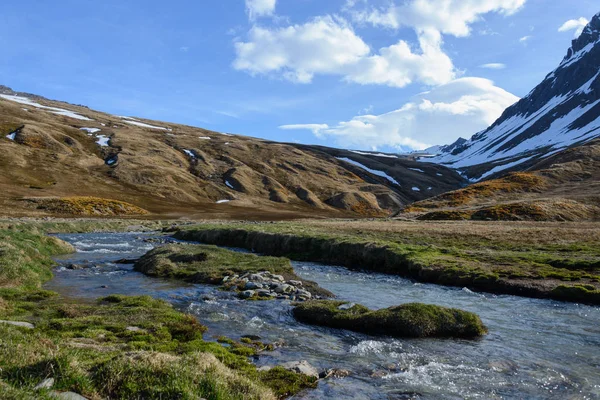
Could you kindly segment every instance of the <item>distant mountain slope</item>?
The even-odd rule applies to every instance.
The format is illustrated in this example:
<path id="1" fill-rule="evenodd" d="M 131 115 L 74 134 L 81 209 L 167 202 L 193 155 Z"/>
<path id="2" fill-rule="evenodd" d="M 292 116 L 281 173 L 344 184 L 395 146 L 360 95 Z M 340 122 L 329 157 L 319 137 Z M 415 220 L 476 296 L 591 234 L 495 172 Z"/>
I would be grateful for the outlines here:
<path id="1" fill-rule="evenodd" d="M 44 215 L 78 209 L 87 215 L 104 215 L 104 209 L 116 213 L 135 213 L 136 206 L 156 214 L 175 216 L 238 218 L 292 218 L 304 216 L 385 216 L 395 213 L 407 204 L 460 187 L 465 181 L 451 169 L 435 164 L 425 164 L 382 157 L 376 154 L 361 154 L 311 146 L 299 146 L 216 132 L 176 124 L 116 116 L 30 94 L 18 93 L 6 87 L 0 88 L 0 215 Z M 107 202 L 103 200 L 117 200 L 124 203 Z"/>
<path id="2" fill-rule="evenodd" d="M 559 66 L 525 97 L 505 111 L 497 121 L 487 129 L 475 135 L 467 142 L 441 151 L 437 157 L 427 158 L 427 162 L 436 162 L 462 171 L 467 178 L 479 180 L 493 175 L 501 171 L 517 169 L 521 170 L 534 164 L 541 159 L 568 147 L 582 144 L 600 136 L 600 12 L 592 20 L 577 39 L 573 41 L 571 47 Z"/>
<path id="3" fill-rule="evenodd" d="M 589 143 L 562 151 L 543 160 L 524 171 L 509 173 L 499 178 L 476 183 L 467 187 L 412 204 L 406 211 L 405 215 L 411 215 L 426 220 L 472 219 L 477 220 L 596 220 L 600 219 L 600 138 Z"/>

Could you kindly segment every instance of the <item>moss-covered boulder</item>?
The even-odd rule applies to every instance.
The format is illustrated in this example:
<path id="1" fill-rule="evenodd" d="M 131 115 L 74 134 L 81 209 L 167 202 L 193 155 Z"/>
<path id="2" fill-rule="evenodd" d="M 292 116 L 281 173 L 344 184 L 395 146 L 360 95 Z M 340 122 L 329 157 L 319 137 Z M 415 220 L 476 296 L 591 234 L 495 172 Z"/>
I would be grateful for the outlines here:
<path id="1" fill-rule="evenodd" d="M 334 328 L 350 330 L 369 334 L 386 335 L 395 337 L 412 338 L 436 337 L 453 338 L 477 338 L 487 333 L 487 329 L 476 314 L 461 310 L 432 305 L 413 303 L 373 311 L 362 305 L 332 300 L 322 300 L 306 302 L 295 307 L 293 311 L 294 317 L 301 322 Z"/>

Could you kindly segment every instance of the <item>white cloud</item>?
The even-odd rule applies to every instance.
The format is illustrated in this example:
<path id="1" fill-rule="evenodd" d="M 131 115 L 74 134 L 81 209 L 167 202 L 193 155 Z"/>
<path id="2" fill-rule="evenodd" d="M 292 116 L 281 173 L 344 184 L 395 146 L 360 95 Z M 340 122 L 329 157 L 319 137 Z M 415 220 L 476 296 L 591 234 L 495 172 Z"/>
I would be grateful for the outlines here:
<path id="1" fill-rule="evenodd" d="M 415 81 L 420 81 L 430 85 L 446 83 L 455 77 L 455 70 L 452 61 L 441 49 L 442 42 L 441 35 L 436 31 L 424 32 L 419 39 L 421 52 L 415 54 L 407 42 L 401 40 L 396 44 L 380 49 L 378 54 L 373 54 L 367 44 L 356 34 L 348 23 L 343 19 L 327 16 L 316 18 L 304 24 L 272 29 L 254 26 L 249 32 L 247 41 L 239 41 L 235 43 L 237 57 L 233 64 L 235 69 L 247 71 L 252 74 L 272 74 L 299 83 L 310 83 L 315 74 L 341 75 L 345 80 L 361 84 L 379 84 L 397 87 L 402 87 Z"/>
<path id="2" fill-rule="evenodd" d="M 507 15 L 515 13 L 525 4 L 526 0 L 411 0 L 398 5 L 393 3 L 385 9 L 371 9 L 352 13 L 355 20 L 395 29 L 405 26 L 414 28 L 418 32 L 429 30 L 434 30 L 444 34 L 448 34 L 459 37 L 469 36 L 471 30 L 470 25 L 480 20 L 481 15 L 492 12 L 496 12 Z"/>
<path id="3" fill-rule="evenodd" d="M 527 44 L 527 42 L 531 39 L 532 39 L 533 36 L 523 36 L 525 37 L 521 37 L 519 40 L 520 43 Z"/>
<path id="4" fill-rule="evenodd" d="M 360 115 L 331 127 L 324 124 L 309 124 L 311 130 L 319 136 L 329 136 L 334 137 L 339 146 L 373 149 L 384 146 L 390 146 L 400 148 L 423 149 L 431 145 L 448 143 L 460 136 L 467 137 L 487 127 L 497 119 L 506 108 L 517 101 L 517 97 L 494 85 L 492 81 L 481 78 L 461 78 L 435 88 L 430 91 L 418 95 L 399 109 L 382 115 Z M 299 129 L 304 125 L 294 125 Z"/>
<path id="5" fill-rule="evenodd" d="M 322 131 L 329 128 L 330 127 L 326 124 L 288 124 L 290 125 L 285 125 L 279 126 L 279 129 L 286 130 L 309 130 L 313 132 L 316 136 L 320 137 L 321 135 L 321 131 Z"/>
<path id="6" fill-rule="evenodd" d="M 498 70 L 505 69 L 506 67 L 506 65 L 502 63 L 488 63 L 486 64 L 480 65 L 480 68 L 491 69 Z"/>
<path id="7" fill-rule="evenodd" d="M 260 17 L 273 15 L 276 7 L 276 0 L 245 0 L 246 8 L 250 20 L 254 20 Z"/>
<path id="8" fill-rule="evenodd" d="M 560 32 L 564 32 L 574 30 L 574 36 L 575 38 L 579 37 L 589 22 L 586 18 L 582 17 L 578 19 L 572 19 L 565 22 L 558 30 Z"/>

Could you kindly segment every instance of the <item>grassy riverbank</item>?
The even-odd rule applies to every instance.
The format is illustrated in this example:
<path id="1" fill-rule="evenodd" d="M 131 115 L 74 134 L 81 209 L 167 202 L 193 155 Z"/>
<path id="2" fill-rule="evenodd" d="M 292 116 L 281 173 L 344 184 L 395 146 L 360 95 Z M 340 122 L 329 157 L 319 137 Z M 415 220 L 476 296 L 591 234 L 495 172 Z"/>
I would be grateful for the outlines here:
<path id="1" fill-rule="evenodd" d="M 0 399 L 50 398 L 51 391 L 76 392 L 90 399 L 172 398 L 189 399 L 273 399 L 291 394 L 315 383 L 310 378 L 278 368 L 260 373 L 247 359 L 257 351 L 253 346 L 240 344 L 228 347 L 201 339 L 206 329 L 192 317 L 174 310 L 168 303 L 147 297 L 110 296 L 99 300 L 94 304 L 75 304 L 41 288 L 42 283 L 51 278 L 52 256 L 72 252 L 71 246 L 55 238 L 44 236 L 47 231 L 126 230 L 130 222 L 86 222 L 15 224 L 0 225 L 0 236 L 0 321 L 0 364 Z M 53 379 L 52 389 L 37 390 L 33 388 L 46 379 Z"/>
<path id="2" fill-rule="evenodd" d="M 214 223 L 183 227 L 175 236 L 181 239 L 200 241 L 206 243 L 242 247 L 273 256 L 287 256 L 293 259 L 323 262 L 405 276 L 424 282 L 471 288 L 482 291 L 600 304 L 600 225 L 592 223 L 531 223 L 453 222 L 330 220 L 277 223 Z"/>

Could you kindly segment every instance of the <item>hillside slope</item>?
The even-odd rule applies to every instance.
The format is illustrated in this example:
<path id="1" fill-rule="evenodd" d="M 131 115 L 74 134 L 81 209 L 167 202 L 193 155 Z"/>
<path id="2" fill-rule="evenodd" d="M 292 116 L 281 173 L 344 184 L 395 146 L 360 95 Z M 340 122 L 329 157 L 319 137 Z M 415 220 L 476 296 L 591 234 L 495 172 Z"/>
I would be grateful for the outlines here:
<path id="1" fill-rule="evenodd" d="M 571 47 L 558 67 L 524 98 L 506 110 L 498 120 L 487 129 L 475 135 L 469 140 L 459 139 L 458 145 L 443 148 L 437 157 L 426 159 L 430 162 L 436 162 L 462 171 L 465 176 L 474 181 L 495 176 L 501 171 L 522 170 L 532 166 L 544 158 L 570 147 L 579 145 L 600 137 L 600 72 L 598 68 L 600 64 L 600 12 L 592 20 L 577 39 L 573 41 Z"/>
<path id="2" fill-rule="evenodd" d="M 407 204 L 460 187 L 465 181 L 451 169 L 434 164 L 420 164 L 418 172 L 414 162 L 316 147 L 271 142 L 253 138 L 210 131 L 182 125 L 116 116 L 30 94 L 18 93 L 6 87 L 0 87 L 0 208 L 3 215 L 124 215 L 148 213 L 174 217 L 178 216 L 258 219 L 309 216 L 386 216 L 396 212 Z"/>
<path id="3" fill-rule="evenodd" d="M 412 215 L 425 220 L 452 220 L 463 219 L 486 220 L 536 220 L 545 221 L 550 220 L 561 221 L 600 220 L 600 140 L 595 140 L 589 143 L 565 150 L 547 158 L 522 172 L 511 172 L 499 178 L 476 183 L 465 188 L 450 192 L 422 201 L 415 203 L 405 210 L 406 215 Z"/>

